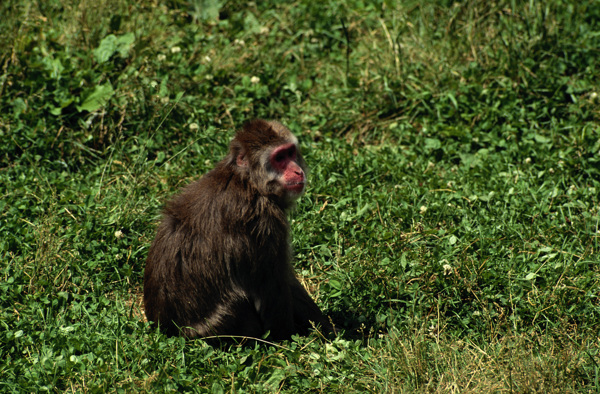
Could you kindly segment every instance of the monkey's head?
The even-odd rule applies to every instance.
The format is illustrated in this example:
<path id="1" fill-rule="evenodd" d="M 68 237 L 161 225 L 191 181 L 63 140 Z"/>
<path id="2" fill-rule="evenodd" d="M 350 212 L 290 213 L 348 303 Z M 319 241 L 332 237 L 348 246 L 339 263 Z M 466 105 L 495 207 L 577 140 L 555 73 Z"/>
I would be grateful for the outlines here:
<path id="1" fill-rule="evenodd" d="M 247 179 L 252 186 L 261 194 L 286 205 L 290 204 L 302 194 L 305 188 L 306 178 L 306 165 L 301 155 L 296 137 L 281 123 L 274 121 L 255 120 L 246 123 L 237 133 L 230 146 L 230 154 L 229 158 L 230 164 L 235 166 L 237 172 Z"/>

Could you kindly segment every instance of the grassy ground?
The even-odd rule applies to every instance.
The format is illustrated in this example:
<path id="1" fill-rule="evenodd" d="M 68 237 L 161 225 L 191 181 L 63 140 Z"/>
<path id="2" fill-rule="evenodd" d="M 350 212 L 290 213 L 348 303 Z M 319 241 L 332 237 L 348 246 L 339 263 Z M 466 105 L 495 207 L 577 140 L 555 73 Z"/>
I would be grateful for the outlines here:
<path id="1" fill-rule="evenodd" d="M 209 0 L 64 0 L 30 1 L 4 0 L 0 5 L 0 392 L 198 391 L 203 392 L 600 392 L 600 9 L 596 1 L 496 2 L 294 1 L 233 2 Z M 299 136 L 311 171 L 311 182 L 292 219 L 297 272 L 320 305 L 346 333 L 332 342 L 315 334 L 273 346 L 222 349 L 163 336 L 149 328 L 140 309 L 143 263 L 163 204 L 177 189 L 204 173 L 225 154 L 228 140 L 242 121 L 256 117 L 281 119 Z"/>

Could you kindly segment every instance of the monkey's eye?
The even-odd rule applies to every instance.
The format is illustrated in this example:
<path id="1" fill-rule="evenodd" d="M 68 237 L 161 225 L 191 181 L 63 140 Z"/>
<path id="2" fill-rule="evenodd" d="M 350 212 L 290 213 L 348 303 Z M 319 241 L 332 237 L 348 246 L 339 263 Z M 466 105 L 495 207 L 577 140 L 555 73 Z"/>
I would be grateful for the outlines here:
<path id="1" fill-rule="evenodd" d="M 285 149 L 278 152 L 277 153 L 274 157 L 274 161 L 280 163 L 285 161 L 289 159 L 295 159 L 295 149 L 291 148 L 287 149 Z"/>
<path id="2" fill-rule="evenodd" d="M 296 158 L 296 151 L 295 147 L 291 147 L 288 151 L 288 157 L 291 159 L 295 160 Z"/>
<path id="3" fill-rule="evenodd" d="M 293 160 L 295 160 L 296 156 L 296 150 L 294 146 L 293 146 L 283 151 L 285 158 Z"/>
<path id="4" fill-rule="evenodd" d="M 282 163 L 285 159 L 286 161 L 287 156 L 288 156 L 285 151 L 282 151 L 280 152 L 274 156 L 274 161 L 277 163 Z"/>
<path id="5" fill-rule="evenodd" d="M 271 153 L 270 160 L 271 164 L 275 167 L 281 169 L 285 167 L 290 161 L 295 161 L 297 156 L 296 149 L 295 145 L 291 144 L 281 146 L 277 148 Z"/>

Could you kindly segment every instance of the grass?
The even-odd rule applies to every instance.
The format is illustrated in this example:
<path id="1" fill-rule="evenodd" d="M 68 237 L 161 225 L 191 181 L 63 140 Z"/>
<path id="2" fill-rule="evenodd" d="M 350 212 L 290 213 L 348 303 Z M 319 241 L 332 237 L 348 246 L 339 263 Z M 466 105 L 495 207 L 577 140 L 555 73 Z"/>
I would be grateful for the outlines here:
<path id="1" fill-rule="evenodd" d="M 456 2 L 268 1 L 241 5 L 223 1 L 52 0 L 43 2 L 7 0 L 0 5 L 0 326 L 0 392 L 198 391 L 203 392 L 600 392 L 600 87 L 600 11 L 595 2 Z M 311 170 L 308 192 L 300 200 L 292 222 L 297 271 L 306 287 L 345 334 L 330 341 L 316 333 L 272 346 L 213 348 L 202 342 L 163 337 L 144 321 L 141 302 L 144 261 L 165 201 L 182 186 L 209 170 L 225 153 L 234 129 L 253 117 L 281 119 L 298 135 Z"/>

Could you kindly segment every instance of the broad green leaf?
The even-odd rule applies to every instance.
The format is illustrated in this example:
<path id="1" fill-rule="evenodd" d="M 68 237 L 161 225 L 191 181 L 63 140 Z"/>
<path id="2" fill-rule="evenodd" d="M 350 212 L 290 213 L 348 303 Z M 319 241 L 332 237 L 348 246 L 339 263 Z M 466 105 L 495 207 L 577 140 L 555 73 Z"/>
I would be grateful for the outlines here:
<path id="1" fill-rule="evenodd" d="M 110 34 L 103 39 L 100 43 L 99 47 L 94 50 L 94 54 L 96 61 L 100 64 L 105 62 L 116 52 L 117 48 L 117 38 L 114 34 Z"/>
<path id="2" fill-rule="evenodd" d="M 78 111 L 86 111 L 93 112 L 99 109 L 107 103 L 110 98 L 114 95 L 114 90 L 111 84 L 108 82 L 105 84 L 96 86 L 95 90 L 86 98 L 80 106 L 76 106 Z"/>
<path id="3" fill-rule="evenodd" d="M 129 52 L 135 41 L 135 34 L 131 32 L 118 37 L 116 43 L 119 54 L 123 59 L 129 56 Z"/>
<path id="4" fill-rule="evenodd" d="M 98 47 L 94 51 L 95 60 L 100 64 L 107 62 L 117 51 L 121 57 L 126 58 L 135 40 L 135 35 L 132 33 L 128 33 L 118 37 L 113 34 L 110 34 L 103 39 Z"/>
<path id="5" fill-rule="evenodd" d="M 537 275 L 537 274 L 532 272 L 532 273 L 527 274 L 525 278 L 525 279 L 529 281 L 535 279 Z"/>

